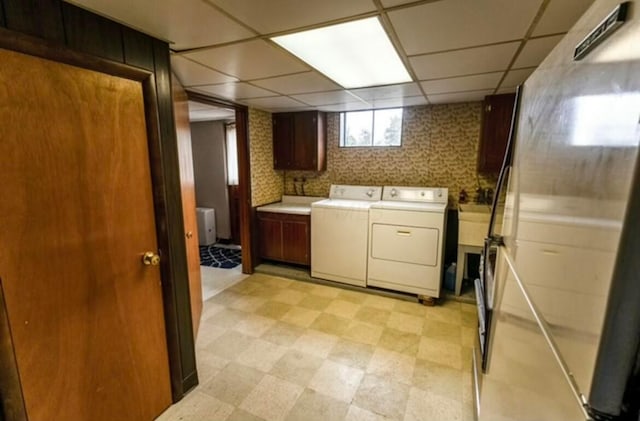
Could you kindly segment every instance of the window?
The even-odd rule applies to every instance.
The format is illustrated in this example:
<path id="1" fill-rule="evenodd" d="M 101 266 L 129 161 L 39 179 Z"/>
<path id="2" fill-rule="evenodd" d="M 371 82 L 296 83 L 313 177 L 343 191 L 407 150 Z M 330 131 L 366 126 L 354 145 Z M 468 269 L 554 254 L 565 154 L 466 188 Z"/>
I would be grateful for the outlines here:
<path id="1" fill-rule="evenodd" d="M 401 146 L 402 122 L 403 108 L 395 108 L 393 109 L 371 110 L 364 111 L 344 112 L 340 114 L 340 147 L 368 147 Z"/>
<path id="2" fill-rule="evenodd" d="M 239 183 L 238 172 L 238 158 L 237 154 L 236 131 L 235 124 L 227 124 L 226 127 L 226 141 L 227 163 L 227 185 L 236 185 Z"/>

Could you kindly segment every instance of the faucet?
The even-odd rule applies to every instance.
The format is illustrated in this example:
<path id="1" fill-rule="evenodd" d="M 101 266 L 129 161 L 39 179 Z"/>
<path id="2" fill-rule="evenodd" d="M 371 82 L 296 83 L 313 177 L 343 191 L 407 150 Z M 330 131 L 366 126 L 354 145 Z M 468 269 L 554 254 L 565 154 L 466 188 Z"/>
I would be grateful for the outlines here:
<path id="1" fill-rule="evenodd" d="M 493 200 L 493 193 L 494 193 L 492 188 L 488 188 L 484 189 L 480 187 L 479 186 L 477 190 L 476 188 L 476 203 L 479 204 L 492 204 Z"/>

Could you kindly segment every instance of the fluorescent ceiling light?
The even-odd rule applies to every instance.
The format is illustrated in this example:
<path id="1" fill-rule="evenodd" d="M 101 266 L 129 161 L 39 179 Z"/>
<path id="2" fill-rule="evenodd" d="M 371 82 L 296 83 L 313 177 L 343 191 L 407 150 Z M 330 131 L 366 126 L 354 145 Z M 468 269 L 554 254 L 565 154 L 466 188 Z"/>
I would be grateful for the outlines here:
<path id="1" fill-rule="evenodd" d="M 345 88 L 356 88 L 410 82 L 412 80 L 377 17 L 365 19 L 271 38 L 272 40 L 322 73 Z"/>

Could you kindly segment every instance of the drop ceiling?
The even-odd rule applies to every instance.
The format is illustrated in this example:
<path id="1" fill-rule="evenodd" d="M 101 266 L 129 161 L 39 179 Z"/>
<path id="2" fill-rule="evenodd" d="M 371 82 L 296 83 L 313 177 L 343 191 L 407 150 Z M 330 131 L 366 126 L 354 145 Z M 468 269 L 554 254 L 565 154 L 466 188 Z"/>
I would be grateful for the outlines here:
<path id="1" fill-rule="evenodd" d="M 486 95 L 511 92 L 528 77 L 590 5 L 592 0 L 281 0 L 72 0 L 76 4 L 171 43 L 173 71 L 188 90 L 273 112 L 307 110 L 339 111 L 481 100 Z M 413 82 L 397 85 L 346 90 L 272 42 L 270 37 L 373 16 L 379 18 L 412 76 Z"/>

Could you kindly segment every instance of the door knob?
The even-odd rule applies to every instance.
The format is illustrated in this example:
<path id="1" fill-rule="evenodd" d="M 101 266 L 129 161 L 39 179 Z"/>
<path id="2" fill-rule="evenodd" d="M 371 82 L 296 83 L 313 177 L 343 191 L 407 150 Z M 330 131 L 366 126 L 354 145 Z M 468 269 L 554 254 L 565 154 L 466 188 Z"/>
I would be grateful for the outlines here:
<path id="1" fill-rule="evenodd" d="M 190 239 L 194 236 L 193 235 L 192 231 L 188 231 L 186 234 L 186 238 L 189 239 Z"/>
<path id="2" fill-rule="evenodd" d="M 142 258 L 143 264 L 146 265 L 157 266 L 160 262 L 161 259 L 160 256 L 150 251 L 146 252 L 145 252 Z"/>

